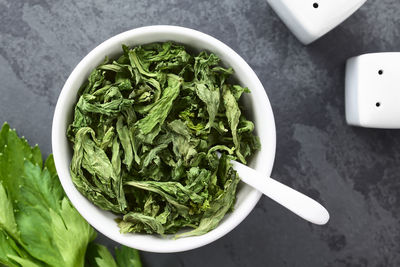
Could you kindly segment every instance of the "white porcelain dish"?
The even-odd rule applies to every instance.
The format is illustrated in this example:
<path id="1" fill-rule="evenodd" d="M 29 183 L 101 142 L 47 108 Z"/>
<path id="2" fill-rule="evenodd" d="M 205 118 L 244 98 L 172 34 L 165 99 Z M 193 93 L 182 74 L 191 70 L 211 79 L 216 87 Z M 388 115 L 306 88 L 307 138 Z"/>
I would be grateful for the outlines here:
<path id="1" fill-rule="evenodd" d="M 237 191 L 237 200 L 233 212 L 227 214 L 217 228 L 201 236 L 183 238 L 175 240 L 171 238 L 142 234 L 121 234 L 115 221 L 116 215 L 100 209 L 87 200 L 75 187 L 72 182 L 69 169 L 72 156 L 72 148 L 66 136 L 67 126 L 72 122 L 74 107 L 77 101 L 77 93 L 79 88 L 87 79 L 90 72 L 102 62 L 106 56 L 112 58 L 122 54 L 121 44 L 132 46 L 156 42 L 171 41 L 179 43 L 199 51 L 205 50 L 216 54 L 221 58 L 223 65 L 232 67 L 235 71 L 235 78 L 242 86 L 246 86 L 251 90 L 252 94 L 245 94 L 243 103 L 250 117 L 254 121 L 256 126 L 255 130 L 260 139 L 262 147 L 250 162 L 250 166 L 259 171 L 265 173 L 265 177 L 270 177 L 275 155 L 276 137 L 274 118 L 270 103 L 263 86 L 255 73 L 245 61 L 232 49 L 220 41 L 206 34 L 191 29 L 174 26 L 149 26 L 131 30 L 117 35 L 104 42 L 91 51 L 74 69 L 66 82 L 61 92 L 57 103 L 53 120 L 52 133 L 52 145 L 56 168 L 62 185 L 71 202 L 80 213 L 93 227 L 106 236 L 118 243 L 144 251 L 165 253 L 185 251 L 203 246 L 212 242 L 227 234 L 244 220 L 256 205 L 262 194 L 243 183 Z"/>

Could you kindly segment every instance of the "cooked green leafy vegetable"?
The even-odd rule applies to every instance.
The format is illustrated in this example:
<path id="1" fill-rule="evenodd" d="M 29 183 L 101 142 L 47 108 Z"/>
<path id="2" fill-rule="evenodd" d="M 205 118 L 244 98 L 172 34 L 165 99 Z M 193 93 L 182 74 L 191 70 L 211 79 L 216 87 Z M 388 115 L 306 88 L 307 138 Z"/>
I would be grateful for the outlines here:
<path id="1" fill-rule="evenodd" d="M 122 233 L 133 232 L 173 234 L 185 226 L 194 229 L 178 236 L 201 235 L 215 228 L 229 210 L 233 208 L 239 177 L 228 162 L 233 158 L 244 162 L 259 146 L 258 138 L 253 134 L 254 124 L 243 116 L 238 102 L 243 93 L 249 93 L 249 89 L 227 82 L 234 70 L 220 67 L 220 60 L 216 55 L 205 52 L 193 55 L 182 46 L 167 42 L 140 46 L 130 49 L 123 45 L 123 55 L 115 61 L 108 60 L 93 70 L 87 82 L 81 88 L 72 124 L 68 128 L 68 138 L 73 144 L 74 153 L 71 164 L 71 177 L 78 190 L 99 207 L 122 215 L 118 222 Z M 223 154 L 219 159 L 217 151 Z"/>
<path id="2" fill-rule="evenodd" d="M 57 267 L 62 266 L 70 267 L 89 266 L 141 266 L 137 251 L 127 248 L 122 248 L 116 251 L 116 262 L 106 248 L 92 242 L 96 236 L 96 232 L 80 215 L 73 207 L 65 195 L 58 179 L 52 155 L 48 157 L 44 164 L 38 146 L 30 147 L 26 140 L 18 137 L 15 130 L 11 130 L 8 124 L 4 124 L 0 131 L 0 265 L 22 267 L 51 266 Z M 91 249 L 89 254 L 87 250 L 88 244 Z M 108 264 L 100 264 L 105 261 Z M 131 265 L 125 265 L 128 261 Z"/>

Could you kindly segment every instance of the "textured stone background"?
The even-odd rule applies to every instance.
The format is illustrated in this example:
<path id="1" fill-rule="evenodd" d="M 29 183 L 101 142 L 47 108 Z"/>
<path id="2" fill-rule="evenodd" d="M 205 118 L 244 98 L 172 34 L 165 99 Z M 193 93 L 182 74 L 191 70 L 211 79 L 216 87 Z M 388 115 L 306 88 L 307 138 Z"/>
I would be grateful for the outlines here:
<path id="1" fill-rule="evenodd" d="M 51 153 L 50 127 L 56 101 L 64 82 L 78 61 L 98 44 L 117 33 L 140 26 L 156 24 L 168 24 L 186 26 L 211 34 L 229 45 L 247 60 L 259 76 L 267 91 L 275 113 L 277 126 L 277 155 L 273 173 L 274 177 L 320 200 L 330 210 L 332 219 L 327 227 L 318 227 L 308 224 L 264 197 L 246 220 L 230 234 L 210 245 L 189 252 L 165 255 L 142 253 L 146 266 L 368 266 L 400 266 L 400 132 L 347 127 L 344 118 L 344 68 L 346 59 L 362 53 L 400 50 L 400 4 L 398 0 L 370 1 L 342 25 L 312 45 L 304 47 L 292 36 L 264 0 L 179 1 L 77 0 L 0 0 L 0 122 L 7 121 L 33 144 L 38 143 L 46 155 Z M 111 247 L 118 245 L 101 236 L 100 241 Z"/>

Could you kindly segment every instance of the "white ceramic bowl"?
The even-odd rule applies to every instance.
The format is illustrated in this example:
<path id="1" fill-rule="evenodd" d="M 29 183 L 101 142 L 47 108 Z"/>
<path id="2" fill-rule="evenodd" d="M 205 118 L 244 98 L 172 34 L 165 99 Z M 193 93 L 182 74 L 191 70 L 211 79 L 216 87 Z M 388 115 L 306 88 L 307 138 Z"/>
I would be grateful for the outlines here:
<path id="1" fill-rule="evenodd" d="M 72 122 L 74 107 L 77 101 L 77 93 L 79 88 L 87 79 L 90 72 L 102 62 L 106 56 L 112 58 L 122 54 L 121 44 L 133 46 L 155 42 L 171 41 L 183 44 L 196 50 L 206 50 L 214 53 L 221 58 L 223 65 L 232 67 L 235 71 L 235 77 L 240 84 L 249 88 L 252 93 L 244 95 L 243 103 L 255 124 L 255 130 L 260 139 L 262 148 L 250 162 L 250 166 L 264 173 L 266 178 L 271 174 L 275 153 L 276 138 L 274 118 L 270 103 L 263 86 L 253 70 L 238 54 L 225 44 L 214 38 L 201 32 L 186 28 L 174 26 L 149 26 L 135 29 L 119 34 L 102 43 L 93 50 L 78 64 L 69 77 L 62 90 L 57 103 L 53 120 L 52 133 L 52 145 L 56 168 L 62 185 L 67 195 L 77 210 L 93 227 L 106 236 L 115 241 L 124 245 L 141 250 L 152 252 L 175 252 L 184 251 L 200 247 L 210 243 L 225 235 L 243 221 L 253 209 L 261 196 L 259 192 L 246 185 L 241 185 L 237 192 L 237 200 L 233 212 L 227 214 L 217 228 L 201 236 L 176 239 L 144 234 L 121 234 L 115 221 L 116 215 L 100 209 L 87 200 L 75 187 L 72 182 L 69 169 L 72 156 L 72 148 L 66 136 L 67 126 Z"/>

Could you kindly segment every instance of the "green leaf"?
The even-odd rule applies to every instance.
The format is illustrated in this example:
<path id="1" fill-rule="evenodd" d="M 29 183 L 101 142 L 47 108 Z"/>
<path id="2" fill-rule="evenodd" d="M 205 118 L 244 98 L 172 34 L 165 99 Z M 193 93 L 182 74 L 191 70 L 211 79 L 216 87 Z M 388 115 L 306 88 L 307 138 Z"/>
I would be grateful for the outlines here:
<path id="1" fill-rule="evenodd" d="M 239 177 L 235 177 L 234 180 L 228 180 L 224 193 L 219 196 L 216 200 L 212 201 L 209 205 L 210 208 L 205 211 L 204 215 L 201 220 L 199 226 L 194 230 L 180 234 L 176 235 L 175 238 L 201 235 L 206 233 L 214 229 L 232 206 L 235 200 L 235 193 L 237 185 L 239 181 Z"/>
<path id="2" fill-rule="evenodd" d="M 215 118 L 217 114 L 220 102 L 220 92 L 218 88 L 212 89 L 208 88 L 205 84 L 198 83 L 197 82 L 195 86 L 196 88 L 196 92 L 198 96 L 207 106 L 207 110 L 209 117 L 208 127 L 212 127 L 214 123 Z"/>
<path id="3" fill-rule="evenodd" d="M 94 230 L 81 216 L 74 208 L 65 195 L 58 178 L 52 154 L 48 157 L 43 166 L 40 149 L 36 146 L 31 148 L 26 140 L 18 137 L 15 131 L 10 129 L 9 125 L 5 123 L 0 131 L 0 242 L 0 264 L 19 267 L 57 266 L 75 267 L 84 266 L 86 253 L 89 243 L 93 241 L 96 235 Z M 102 266 L 117 266 L 111 254 L 104 248 L 99 248 L 100 259 L 96 260 Z"/>
<path id="4" fill-rule="evenodd" d="M 91 242 L 88 247 L 86 257 L 86 266 L 95 267 L 140 267 L 142 266 L 139 253 L 137 250 L 123 246 L 115 249 L 115 261 L 109 250 L 105 246 Z"/>
<path id="5" fill-rule="evenodd" d="M 1 182 L 0 184 L 0 208 L 1 206 L 0 213 L 0 228 L 13 238 L 17 240 L 19 239 L 19 234 L 16 222 L 14 216 L 13 205 L 6 192 L 4 187 L 3 186 Z"/>
<path id="6" fill-rule="evenodd" d="M 130 232 L 132 228 L 133 227 L 137 224 L 141 223 L 145 228 L 149 228 L 151 229 L 150 233 L 154 232 L 160 234 L 160 235 L 164 234 L 165 230 L 164 227 L 161 222 L 160 222 L 154 217 L 145 215 L 140 213 L 130 212 L 128 214 L 124 215 L 123 219 L 120 223 L 119 225 L 122 233 Z"/>
<path id="7" fill-rule="evenodd" d="M 22 249 L 19 247 L 17 242 L 2 229 L 0 227 L 0 264 L 4 264 L 4 265 L 13 267 L 14 266 L 21 266 L 14 260 L 17 259 L 21 259 L 28 258 L 30 257 L 27 252 Z M 28 260 L 32 262 L 34 261 L 32 260 Z"/>
<path id="8" fill-rule="evenodd" d="M 9 244 L 7 248 L 13 248 L 14 252 L 7 258 L 24 266 L 39 266 L 37 262 L 41 261 L 51 266 L 83 266 L 84 253 L 88 240 L 93 238 L 94 231 L 71 205 L 65 197 L 55 172 L 54 162 L 51 155 L 44 166 L 50 166 L 42 169 L 42 161 L 39 147 L 31 148 L 25 140 L 19 138 L 14 131 L 10 130 L 8 125 L 4 125 L 0 133 L 0 142 L 3 146 L 0 158 L 0 198 L 1 210 L 5 217 L 1 216 L 0 225 L 3 235 Z M 63 230 L 58 232 L 59 236 L 53 232 L 57 227 Z M 64 209 L 69 206 L 69 212 L 64 215 Z M 79 225 L 84 225 L 82 229 Z"/>
<path id="9" fill-rule="evenodd" d="M 149 134 L 157 125 L 161 125 L 163 124 L 171 109 L 174 101 L 179 94 L 182 83 L 182 79 L 175 75 L 169 74 L 168 77 L 168 86 L 165 90 L 161 98 L 152 108 L 147 116 L 137 122 L 136 125 L 142 134 Z"/>
<path id="10" fill-rule="evenodd" d="M 8 255 L 9 258 L 17 263 L 21 266 L 28 267 L 39 267 L 43 265 L 39 264 L 41 265 L 35 263 L 31 260 L 26 259 L 13 255 Z"/>
<path id="11" fill-rule="evenodd" d="M 237 129 L 239 122 L 241 114 L 241 112 L 234 96 L 228 87 L 229 86 L 225 86 L 224 85 L 222 94 L 223 94 L 224 105 L 226 110 L 226 116 L 228 120 L 230 127 L 233 139 L 236 149 L 236 153 L 239 159 L 244 163 L 246 163 L 246 161 L 243 156 L 240 152 L 240 142 L 239 137 L 237 133 Z"/>
<path id="12" fill-rule="evenodd" d="M 66 266 L 80 266 L 83 264 L 86 251 L 87 244 L 93 240 L 96 235 L 94 230 L 81 216 L 73 207 L 69 201 L 65 197 L 61 204 L 61 209 L 58 215 L 56 212 L 50 211 L 50 215 L 52 219 L 52 233 L 54 237 L 56 247 L 58 248 L 65 262 Z"/>
<path id="13" fill-rule="evenodd" d="M 68 201 L 64 196 L 59 184 L 58 180 L 52 180 L 50 174 L 46 169 L 42 170 L 40 166 L 36 166 L 29 162 L 25 162 L 25 182 L 21 189 L 18 201 L 16 219 L 21 237 L 22 246 L 34 257 L 52 266 L 83 266 L 84 260 L 85 249 L 89 241 L 93 239 L 95 234 L 93 230 Z"/>
<path id="14" fill-rule="evenodd" d="M 124 158 L 123 162 L 128 168 L 129 171 L 133 162 L 133 151 L 131 141 L 129 135 L 129 131 L 127 126 L 123 124 L 123 117 L 119 115 L 117 122 L 116 127 L 119 139 L 121 143 L 124 150 Z"/>
<path id="15" fill-rule="evenodd" d="M 95 267 L 118 267 L 118 266 L 113 257 L 109 251 L 105 246 L 95 243 L 90 243 L 87 249 L 86 262 L 86 266 Z"/>
<path id="16" fill-rule="evenodd" d="M 115 256 L 117 264 L 120 267 L 130 266 L 131 267 L 140 267 L 142 266 L 139 253 L 137 250 L 123 246 L 121 247 L 116 249 L 115 252 Z"/>

